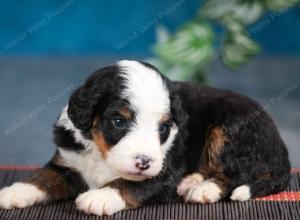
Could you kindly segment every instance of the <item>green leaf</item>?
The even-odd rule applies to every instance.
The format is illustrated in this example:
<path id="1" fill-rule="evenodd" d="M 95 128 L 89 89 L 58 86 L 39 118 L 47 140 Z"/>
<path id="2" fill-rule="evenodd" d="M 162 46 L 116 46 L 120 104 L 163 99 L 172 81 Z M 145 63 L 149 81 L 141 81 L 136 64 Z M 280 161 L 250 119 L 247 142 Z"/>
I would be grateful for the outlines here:
<path id="1" fill-rule="evenodd" d="M 213 53 L 213 33 L 210 27 L 207 23 L 201 22 L 188 23 L 188 24 L 184 26 L 176 33 L 165 42 L 159 43 L 155 46 L 154 51 L 160 58 L 173 65 L 177 65 L 186 66 L 185 68 L 200 66 L 206 64 L 211 57 Z"/>
<path id="2" fill-rule="evenodd" d="M 267 7 L 271 10 L 277 11 L 288 10 L 288 7 L 290 7 L 300 2 L 299 0 L 265 0 L 265 3 Z"/>
<path id="3" fill-rule="evenodd" d="M 224 64 L 228 67 L 234 69 L 249 61 L 252 57 L 260 53 L 261 49 L 258 44 L 251 39 L 250 38 L 245 32 L 228 32 L 226 35 L 224 43 L 222 49 L 221 53 Z"/>
<path id="4" fill-rule="evenodd" d="M 158 58 L 149 58 L 145 60 L 145 61 L 157 67 L 161 72 L 163 74 L 167 76 L 172 80 L 181 81 L 192 80 L 203 83 L 206 83 L 207 79 L 205 74 L 201 68 L 190 68 L 186 66 L 176 65 L 170 65 L 163 60 L 162 60 Z"/>
<path id="5" fill-rule="evenodd" d="M 205 4 L 201 9 L 199 15 L 209 19 L 222 21 L 224 18 L 229 16 L 233 19 L 236 20 L 245 25 L 253 23 L 261 17 L 264 11 L 264 4 L 260 1 L 248 0 L 207 0 Z"/>

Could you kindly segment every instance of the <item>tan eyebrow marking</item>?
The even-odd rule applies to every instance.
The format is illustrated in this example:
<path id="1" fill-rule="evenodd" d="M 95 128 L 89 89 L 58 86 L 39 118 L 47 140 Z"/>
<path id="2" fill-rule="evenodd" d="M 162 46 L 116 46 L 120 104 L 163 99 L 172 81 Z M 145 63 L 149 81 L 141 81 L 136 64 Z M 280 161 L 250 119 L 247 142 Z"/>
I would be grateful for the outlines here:
<path id="1" fill-rule="evenodd" d="M 120 109 L 119 112 L 121 115 L 127 119 L 131 119 L 132 117 L 132 113 L 126 108 L 124 107 Z"/>
<path id="2" fill-rule="evenodd" d="M 166 114 L 163 114 L 159 121 L 161 123 L 163 123 L 169 120 L 171 116 L 170 115 L 169 113 L 164 113 Z"/>

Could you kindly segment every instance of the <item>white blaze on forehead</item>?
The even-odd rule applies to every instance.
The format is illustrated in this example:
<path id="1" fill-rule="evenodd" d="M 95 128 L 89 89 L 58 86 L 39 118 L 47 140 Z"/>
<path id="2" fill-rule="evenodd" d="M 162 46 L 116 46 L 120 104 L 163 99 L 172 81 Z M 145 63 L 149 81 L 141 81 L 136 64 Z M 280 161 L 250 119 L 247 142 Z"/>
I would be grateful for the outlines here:
<path id="1" fill-rule="evenodd" d="M 122 94 L 124 98 L 128 99 L 130 103 L 137 111 L 146 113 L 150 111 L 153 113 L 161 114 L 169 111 L 170 106 L 169 93 L 160 75 L 154 70 L 136 61 L 130 61 L 125 60 L 118 62 L 118 64 L 125 77 L 129 81 L 125 82 L 127 87 Z"/>
<path id="2" fill-rule="evenodd" d="M 120 173 L 136 173 L 135 158 L 138 155 L 145 155 L 152 159 L 152 161 L 149 169 L 143 171 L 143 174 L 150 176 L 154 176 L 158 174 L 162 168 L 165 156 L 173 141 L 177 132 L 175 124 L 172 128 L 168 139 L 162 146 L 160 143 L 158 127 L 160 121 L 164 115 L 170 113 L 170 104 L 169 93 L 160 75 L 154 70 L 136 61 L 121 61 L 117 63 L 126 81 L 125 83 L 126 87 L 121 94 L 122 98 L 126 99 L 130 102 L 130 106 L 135 112 L 135 123 L 130 132 L 119 141 L 108 153 L 108 157 L 107 162 L 116 170 Z"/>

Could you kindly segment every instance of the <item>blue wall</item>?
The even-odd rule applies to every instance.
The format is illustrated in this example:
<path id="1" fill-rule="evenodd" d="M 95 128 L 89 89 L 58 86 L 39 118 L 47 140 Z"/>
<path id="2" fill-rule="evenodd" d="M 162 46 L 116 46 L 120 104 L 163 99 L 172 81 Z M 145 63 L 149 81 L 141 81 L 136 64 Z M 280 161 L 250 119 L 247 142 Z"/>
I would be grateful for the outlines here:
<path id="1" fill-rule="evenodd" d="M 3 2 L 0 11 L 0 55 L 18 55 L 22 54 L 29 55 L 98 55 L 131 54 L 150 55 L 152 46 L 155 41 L 155 25 L 161 23 L 173 30 L 194 16 L 202 2 L 198 0 L 123 0 L 97 1 L 85 0 L 54 0 L 32 1 L 12 0 Z M 251 35 L 264 46 L 264 53 L 271 54 L 300 54 L 300 7 L 290 9 L 285 13 L 272 19 L 269 24 L 265 24 L 264 28 Z M 267 14 L 260 22 L 271 17 Z"/>

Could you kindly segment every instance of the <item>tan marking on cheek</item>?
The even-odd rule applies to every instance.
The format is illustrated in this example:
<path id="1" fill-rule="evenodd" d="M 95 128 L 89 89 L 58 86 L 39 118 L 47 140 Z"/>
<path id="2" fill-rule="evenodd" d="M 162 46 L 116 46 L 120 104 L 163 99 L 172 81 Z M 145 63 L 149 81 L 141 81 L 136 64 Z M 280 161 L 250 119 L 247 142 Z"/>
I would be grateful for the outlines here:
<path id="1" fill-rule="evenodd" d="M 103 136 L 102 132 L 99 131 L 95 129 L 92 129 L 92 133 L 93 139 L 102 155 L 103 159 L 106 159 L 107 157 L 107 152 L 109 151 L 110 147 L 106 142 Z"/>
<path id="2" fill-rule="evenodd" d="M 107 157 L 107 152 L 109 151 L 110 147 L 106 142 L 101 131 L 100 132 L 98 128 L 97 130 L 97 126 L 100 122 L 100 118 L 98 117 L 96 117 L 93 122 L 93 127 L 91 131 L 91 132 L 93 139 L 102 155 L 103 159 L 106 159 Z"/>

